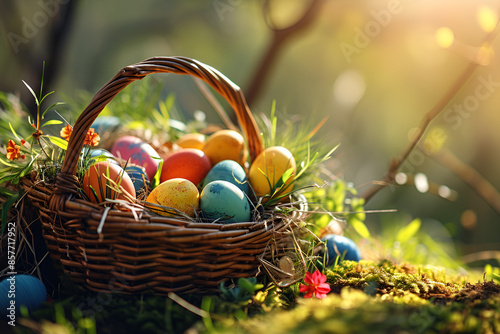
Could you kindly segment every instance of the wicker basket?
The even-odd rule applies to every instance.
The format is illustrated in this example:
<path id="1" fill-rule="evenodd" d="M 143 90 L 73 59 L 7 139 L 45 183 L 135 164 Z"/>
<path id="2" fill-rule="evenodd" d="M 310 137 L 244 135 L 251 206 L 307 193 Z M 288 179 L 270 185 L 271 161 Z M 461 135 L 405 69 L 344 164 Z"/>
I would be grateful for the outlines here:
<path id="1" fill-rule="evenodd" d="M 181 57 L 154 57 L 124 68 L 100 89 L 75 123 L 61 171 L 56 177 L 55 183 L 43 182 L 36 173 L 23 180 L 21 184 L 33 206 L 39 210 L 44 236 L 51 256 L 74 283 L 92 290 L 106 292 L 137 293 L 153 292 L 158 294 L 177 293 L 202 293 L 215 291 L 221 282 L 242 277 L 253 277 L 270 271 L 262 269 L 263 264 L 275 265 L 281 256 L 289 250 L 293 218 L 275 215 L 263 221 L 228 224 L 203 223 L 156 215 L 145 209 L 138 218 L 131 212 L 105 208 L 80 198 L 78 190 L 79 184 L 75 175 L 78 161 L 88 129 L 105 106 L 127 85 L 152 73 L 171 73 L 194 76 L 204 81 L 227 100 L 236 113 L 240 125 L 246 137 L 251 161 L 264 149 L 256 123 L 239 88 L 219 72 L 211 67 L 192 59 Z"/>

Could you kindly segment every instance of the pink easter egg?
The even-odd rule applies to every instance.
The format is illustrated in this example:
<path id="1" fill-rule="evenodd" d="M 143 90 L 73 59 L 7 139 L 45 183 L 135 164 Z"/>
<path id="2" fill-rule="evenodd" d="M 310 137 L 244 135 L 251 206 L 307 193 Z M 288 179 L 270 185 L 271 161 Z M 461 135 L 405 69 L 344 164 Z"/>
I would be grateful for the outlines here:
<path id="1" fill-rule="evenodd" d="M 161 159 L 159 155 L 152 146 L 135 136 L 126 135 L 119 138 L 113 145 L 111 152 L 116 157 L 126 160 L 130 159 L 129 165 L 136 165 L 144 167 L 149 180 L 152 180 L 157 171 L 159 163 Z"/>

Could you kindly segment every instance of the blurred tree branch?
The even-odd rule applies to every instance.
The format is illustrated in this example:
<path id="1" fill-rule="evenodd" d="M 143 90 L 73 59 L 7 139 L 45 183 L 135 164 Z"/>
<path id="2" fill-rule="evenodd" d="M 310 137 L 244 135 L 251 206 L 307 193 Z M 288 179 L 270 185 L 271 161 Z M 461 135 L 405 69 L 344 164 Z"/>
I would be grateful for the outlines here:
<path id="1" fill-rule="evenodd" d="M 395 177 L 399 169 L 407 159 L 410 154 L 420 142 L 430 124 L 445 108 L 470 78 L 480 64 L 477 62 L 470 62 L 463 72 L 455 81 L 449 89 L 435 105 L 424 115 L 419 124 L 412 139 L 408 143 L 401 153 L 396 157 L 391 160 L 388 170 L 381 180 L 374 183 L 372 187 L 360 196 L 367 202 L 382 189 L 389 185 L 394 185 Z M 499 24 L 497 21 L 495 29 L 485 37 L 481 44 L 484 45 L 491 42 L 498 32 Z"/>
<path id="2" fill-rule="evenodd" d="M 23 77 L 19 79 L 19 86 L 22 79 L 29 83 L 32 88 L 40 87 L 43 61 L 45 61 L 47 67 L 45 72 L 44 87 L 50 88 L 56 77 L 60 67 L 63 51 L 74 15 L 78 0 L 68 0 L 62 5 L 59 1 L 47 2 L 39 2 L 37 6 L 33 6 L 34 14 L 30 15 L 22 12 L 17 1 L 13 0 L 1 0 L 0 5 L 0 21 L 10 43 L 17 63 L 23 68 Z M 34 102 L 30 93 L 23 89 L 21 93 L 21 100 L 31 113 L 35 114 Z M 3 91 L 17 91 L 16 87 L 2 87 Z M 47 21 L 35 21 L 35 17 L 39 19 L 45 17 Z"/>
<path id="3" fill-rule="evenodd" d="M 309 6 L 304 12 L 302 16 L 296 22 L 289 26 L 284 28 L 277 28 L 275 24 L 272 21 L 270 13 L 270 0 L 266 0 L 263 7 L 265 19 L 268 26 L 272 32 L 272 36 L 270 44 L 268 47 L 256 69 L 253 76 L 250 80 L 245 93 L 247 103 L 251 106 L 257 98 L 262 90 L 271 68 L 285 44 L 291 37 L 296 35 L 306 29 L 314 20 L 319 12 L 320 6 L 324 0 L 311 0 Z"/>
<path id="4" fill-rule="evenodd" d="M 428 155 L 456 174 L 459 178 L 465 182 L 495 210 L 500 215 L 500 194 L 478 171 L 460 160 L 450 151 L 443 147 L 439 152 L 430 155 L 425 149 L 424 151 Z"/>

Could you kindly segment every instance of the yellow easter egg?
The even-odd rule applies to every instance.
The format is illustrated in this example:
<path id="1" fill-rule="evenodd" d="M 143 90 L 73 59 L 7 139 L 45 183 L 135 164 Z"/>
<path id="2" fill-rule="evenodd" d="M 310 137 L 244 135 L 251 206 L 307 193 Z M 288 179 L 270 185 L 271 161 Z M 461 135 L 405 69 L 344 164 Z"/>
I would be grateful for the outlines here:
<path id="1" fill-rule="evenodd" d="M 174 178 L 163 182 L 153 189 L 146 199 L 147 202 L 164 206 L 176 209 L 186 214 L 191 217 L 194 217 L 196 211 L 199 207 L 199 192 L 196 186 L 191 181 L 180 178 Z M 169 216 L 174 216 L 171 213 L 160 210 L 155 210 L 152 206 L 148 207 L 160 215 Z"/>
<path id="2" fill-rule="evenodd" d="M 291 152 L 286 148 L 279 146 L 274 146 L 266 149 L 258 155 L 250 167 L 248 177 L 249 182 L 258 197 L 270 194 L 272 187 L 274 189 L 284 173 L 288 170 L 292 168 L 292 175 L 287 180 L 282 188 L 277 194 L 281 194 L 291 190 L 291 184 L 296 174 L 296 162 Z"/>
<path id="3" fill-rule="evenodd" d="M 175 140 L 175 144 L 182 148 L 189 148 L 202 149 L 205 143 L 205 137 L 203 134 L 197 133 L 189 133 L 182 136 L 176 141 Z"/>
<path id="4" fill-rule="evenodd" d="M 208 137 L 202 149 L 209 158 L 213 166 L 224 160 L 233 160 L 239 163 L 243 166 L 248 156 L 243 136 L 239 132 L 232 130 L 219 130 Z"/>

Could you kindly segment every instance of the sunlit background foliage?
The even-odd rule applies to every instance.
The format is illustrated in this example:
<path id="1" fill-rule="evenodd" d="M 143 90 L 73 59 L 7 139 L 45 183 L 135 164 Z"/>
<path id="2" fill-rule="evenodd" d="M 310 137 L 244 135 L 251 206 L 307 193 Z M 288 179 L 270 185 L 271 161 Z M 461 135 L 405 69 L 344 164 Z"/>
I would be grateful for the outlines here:
<path id="1" fill-rule="evenodd" d="M 278 119 L 291 121 L 299 129 L 304 121 L 315 125 L 327 116 L 328 120 L 317 135 L 331 146 L 341 145 L 327 165 L 332 175 L 337 175 L 362 193 L 370 182 L 380 179 L 387 170 L 391 159 L 401 153 L 421 119 L 448 90 L 464 69 L 473 61 L 481 64 L 431 125 L 422 141 L 427 152 L 444 153 L 457 159 L 440 160 L 424 154 L 422 149 L 415 150 L 401 168 L 416 185 L 391 186 L 381 191 L 364 207 L 368 210 L 396 209 L 398 213 L 371 213 L 366 215 L 366 222 L 372 234 L 378 236 L 380 249 L 397 258 L 402 236 L 398 231 L 418 219 L 418 230 L 405 241 L 413 256 L 443 251 L 445 256 L 470 262 L 481 257 L 479 251 L 499 250 L 500 204 L 495 207 L 476 191 L 477 180 L 471 183 L 454 173 L 458 161 L 480 175 L 495 188 L 500 188 L 500 139 L 497 128 L 499 124 L 500 74 L 498 63 L 499 38 L 484 46 L 482 40 L 495 29 L 500 2 L 483 0 L 451 1 L 372 0 L 368 1 L 324 0 L 311 22 L 282 44 L 273 60 L 264 57 L 274 40 L 273 29 L 286 29 L 299 19 L 311 1 L 272 0 L 266 10 L 265 1 L 202 0 L 184 1 L 48 1 L 6 0 L 0 4 L 1 31 L 4 38 L 0 39 L 0 90 L 17 94 L 30 107 L 30 97 L 21 80 L 37 87 L 43 60 L 47 61 L 47 90 L 55 90 L 54 99 L 73 104 L 56 108 L 73 124 L 78 112 L 98 89 L 122 67 L 155 55 L 182 55 L 198 59 L 217 68 L 241 87 L 246 93 L 261 62 L 269 61 L 268 75 L 259 82 L 260 92 L 250 102 L 253 113 L 269 115 L 275 100 Z M 163 87 L 161 100 L 174 93 L 178 111 L 188 121 L 197 109 L 205 111 L 209 122 L 220 122 L 191 79 L 175 76 L 157 76 Z M 130 120 L 146 112 L 138 105 L 131 105 Z M 440 197 L 447 189 L 457 196 L 452 201 Z M 64 13 L 70 19 L 65 25 L 58 20 Z M 56 39 L 52 33 L 57 30 L 57 23 L 63 26 Z"/>

